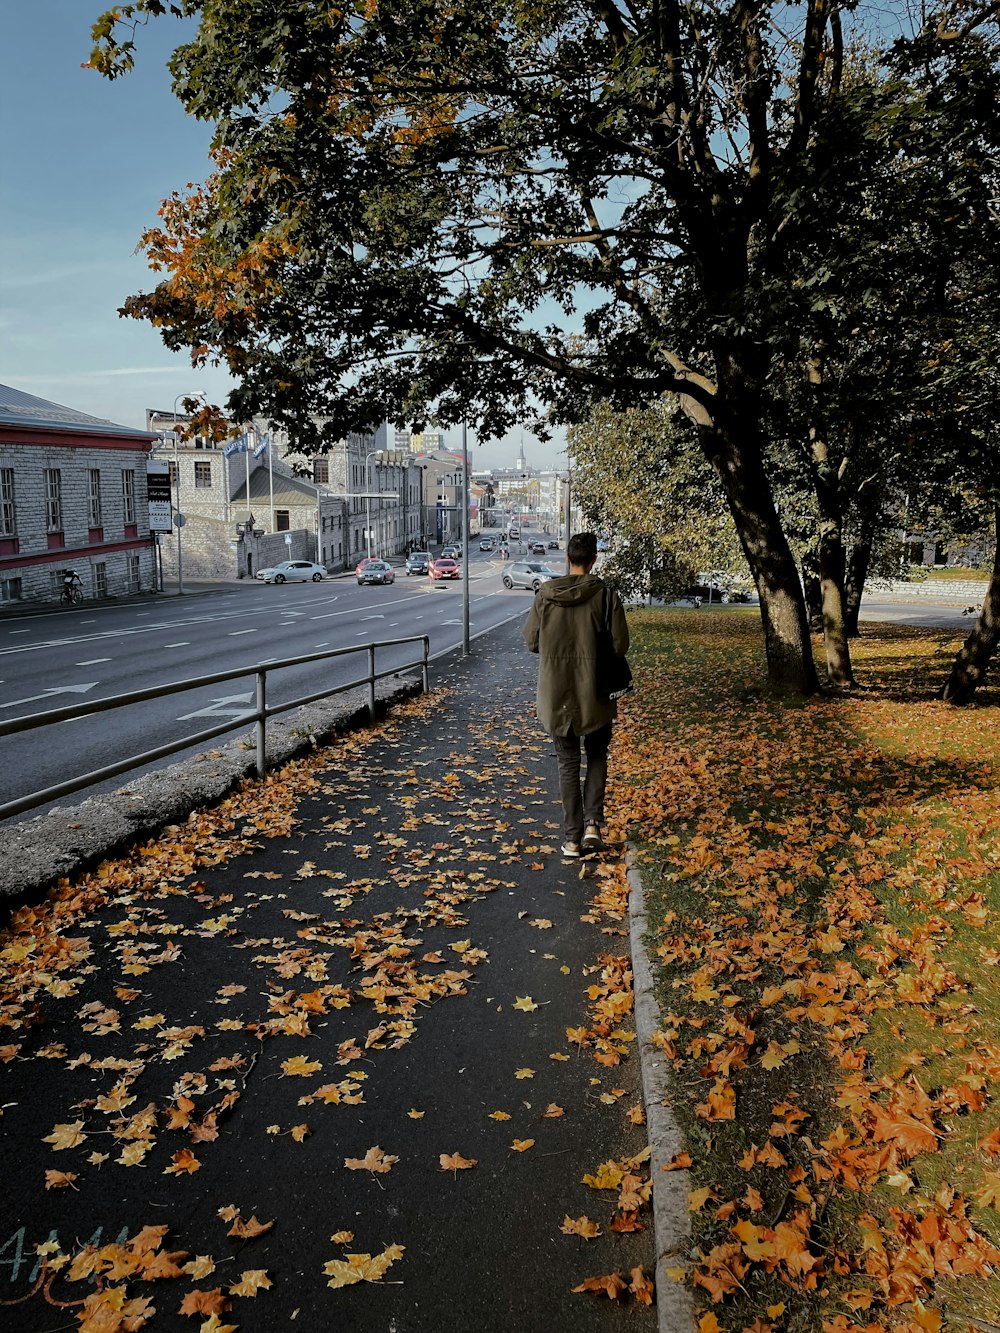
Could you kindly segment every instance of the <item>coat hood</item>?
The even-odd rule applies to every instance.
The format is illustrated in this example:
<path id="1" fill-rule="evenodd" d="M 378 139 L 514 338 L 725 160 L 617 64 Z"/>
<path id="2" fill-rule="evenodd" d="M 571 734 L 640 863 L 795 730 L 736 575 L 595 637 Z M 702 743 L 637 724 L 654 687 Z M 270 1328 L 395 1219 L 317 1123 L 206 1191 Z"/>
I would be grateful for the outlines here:
<path id="1" fill-rule="evenodd" d="M 542 584 L 537 595 L 542 601 L 550 601 L 560 605 L 576 605 L 590 601 L 603 591 L 604 585 L 599 577 L 591 573 L 586 575 L 568 574 L 548 581 Z"/>

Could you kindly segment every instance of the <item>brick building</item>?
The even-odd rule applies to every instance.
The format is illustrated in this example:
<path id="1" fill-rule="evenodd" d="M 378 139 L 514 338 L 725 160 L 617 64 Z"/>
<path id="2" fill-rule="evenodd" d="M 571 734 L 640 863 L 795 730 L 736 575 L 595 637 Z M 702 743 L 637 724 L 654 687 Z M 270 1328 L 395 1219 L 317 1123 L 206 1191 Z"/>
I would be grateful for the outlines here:
<path id="1" fill-rule="evenodd" d="M 74 570 L 82 580 L 85 597 L 97 599 L 121 596 L 157 587 L 155 538 L 150 538 L 146 468 L 154 436 L 0 385 L 0 604 L 58 601 L 65 571 Z"/>

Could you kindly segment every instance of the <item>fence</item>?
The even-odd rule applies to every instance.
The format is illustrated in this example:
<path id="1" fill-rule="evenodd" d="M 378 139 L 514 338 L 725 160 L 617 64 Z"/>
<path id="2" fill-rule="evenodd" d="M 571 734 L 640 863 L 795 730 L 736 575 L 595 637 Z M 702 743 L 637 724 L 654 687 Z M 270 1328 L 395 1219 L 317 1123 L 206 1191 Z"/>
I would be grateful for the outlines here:
<path id="1" fill-rule="evenodd" d="M 328 697 L 367 685 L 369 716 L 374 716 L 376 703 L 375 686 L 377 681 L 420 666 L 422 692 L 428 692 L 429 635 L 379 641 L 271 662 L 255 666 L 237 668 L 32 715 L 0 723 L 0 737 L 36 729 L 251 675 L 256 677 L 255 706 L 241 718 L 216 725 L 1 805 L 0 818 L 10 817 L 209 740 L 253 721 L 255 726 L 256 770 L 260 778 L 266 772 L 266 719 Z M 368 654 L 368 674 L 360 679 L 311 693 L 277 705 L 267 705 L 267 673 L 358 653 Z M 422 653 L 416 660 L 376 671 L 376 650 L 410 643 L 422 643 Z"/>

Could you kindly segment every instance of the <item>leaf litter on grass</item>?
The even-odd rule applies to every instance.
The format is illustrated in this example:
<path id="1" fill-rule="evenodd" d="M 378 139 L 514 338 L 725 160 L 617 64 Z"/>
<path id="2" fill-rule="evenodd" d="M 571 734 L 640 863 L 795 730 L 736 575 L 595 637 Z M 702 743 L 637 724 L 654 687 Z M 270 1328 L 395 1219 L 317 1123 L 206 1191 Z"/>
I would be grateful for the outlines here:
<path id="1" fill-rule="evenodd" d="M 998 1178 L 1000 1159 L 997 915 L 1000 902 L 1000 753 L 995 702 L 959 712 L 929 698 L 928 671 L 942 661 L 942 636 L 868 628 L 854 652 L 862 689 L 793 706 L 745 691 L 744 681 L 759 676 L 759 626 L 740 616 L 697 622 L 676 615 L 639 612 L 632 622 L 641 692 L 629 699 L 615 737 L 612 803 L 615 822 L 639 843 L 654 955 L 660 965 L 661 1045 L 671 1063 L 698 1187 L 692 1200 L 699 1250 L 689 1276 L 706 1307 L 700 1327 L 730 1330 L 969 1329 L 1000 1325 Z"/>

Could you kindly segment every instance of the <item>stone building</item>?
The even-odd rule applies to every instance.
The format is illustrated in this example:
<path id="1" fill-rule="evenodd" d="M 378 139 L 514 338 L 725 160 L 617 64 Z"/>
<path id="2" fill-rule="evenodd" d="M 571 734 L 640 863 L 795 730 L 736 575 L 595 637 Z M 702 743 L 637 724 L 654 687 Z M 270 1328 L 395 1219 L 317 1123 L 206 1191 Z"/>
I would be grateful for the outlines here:
<path id="1" fill-rule="evenodd" d="M 146 468 L 155 437 L 0 384 L 0 603 L 59 601 L 65 572 L 73 569 L 81 579 L 85 598 L 101 599 L 157 589 L 156 540 L 150 534 Z"/>

